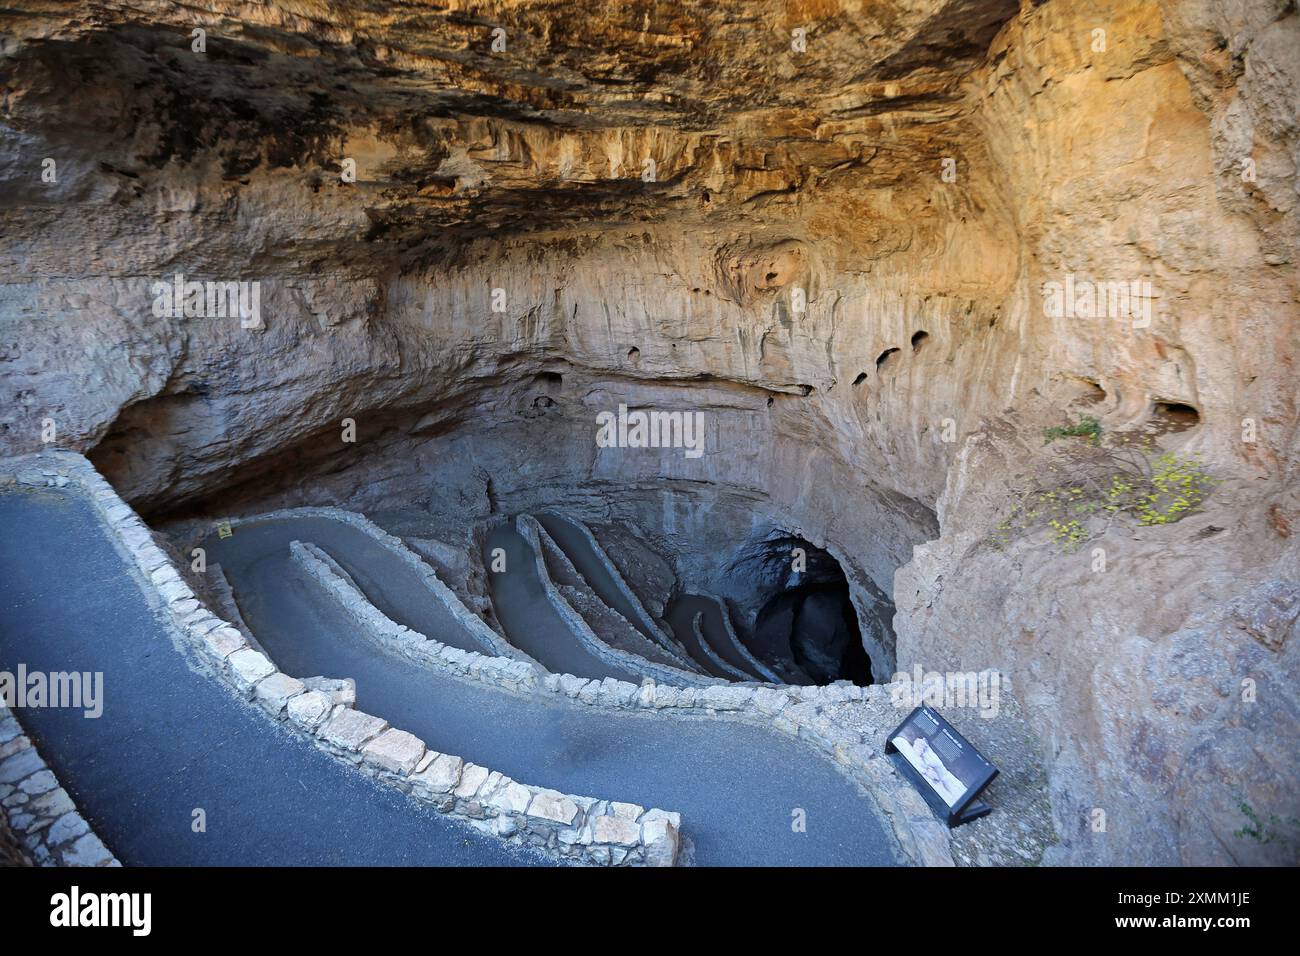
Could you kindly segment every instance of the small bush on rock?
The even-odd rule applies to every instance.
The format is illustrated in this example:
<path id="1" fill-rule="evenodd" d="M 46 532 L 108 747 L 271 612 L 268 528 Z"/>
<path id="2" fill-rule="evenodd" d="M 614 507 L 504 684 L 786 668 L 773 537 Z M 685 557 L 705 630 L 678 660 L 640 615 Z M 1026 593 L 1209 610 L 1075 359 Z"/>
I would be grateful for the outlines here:
<path id="1" fill-rule="evenodd" d="M 1095 418 L 1088 416 L 1082 416 L 1078 422 L 1070 425 L 1049 427 L 1043 430 L 1044 438 L 1044 444 L 1050 444 L 1057 439 L 1071 437 L 1087 437 L 1095 444 L 1099 443 L 1102 430 L 1099 421 Z"/>
<path id="2" fill-rule="evenodd" d="M 1062 552 L 1071 552 L 1104 533 L 1114 521 L 1127 518 L 1144 527 L 1171 524 L 1199 510 L 1217 482 L 1205 469 L 1198 457 L 1164 453 L 1153 457 L 1148 450 L 1127 446 L 1114 448 L 1097 446 L 1073 453 L 1053 465 L 1048 474 L 1012 494 L 1016 501 L 988 538 L 994 549 L 1002 550 L 1016 537 L 1030 534 L 1044 526 L 1052 531 L 1052 540 Z"/>

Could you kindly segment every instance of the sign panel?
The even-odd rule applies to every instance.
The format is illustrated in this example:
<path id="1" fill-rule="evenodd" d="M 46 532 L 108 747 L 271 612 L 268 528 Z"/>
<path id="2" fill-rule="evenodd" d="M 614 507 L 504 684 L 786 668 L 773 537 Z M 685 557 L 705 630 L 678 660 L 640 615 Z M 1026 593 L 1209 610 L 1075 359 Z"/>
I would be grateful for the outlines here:
<path id="1" fill-rule="evenodd" d="M 936 811 L 953 827 L 991 812 L 991 808 L 976 797 L 998 775 L 998 770 L 936 711 L 925 705 L 914 709 L 890 736 L 885 750 Z"/>

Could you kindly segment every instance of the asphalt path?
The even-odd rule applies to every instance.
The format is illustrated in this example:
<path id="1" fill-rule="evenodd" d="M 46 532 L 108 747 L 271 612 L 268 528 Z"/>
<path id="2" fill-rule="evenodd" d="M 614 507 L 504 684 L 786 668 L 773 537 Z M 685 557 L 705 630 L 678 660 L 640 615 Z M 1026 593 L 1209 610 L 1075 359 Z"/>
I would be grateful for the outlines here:
<path id="1" fill-rule="evenodd" d="M 281 669 L 295 676 L 354 677 L 359 707 L 421 737 L 432 749 L 459 755 L 533 785 L 682 812 L 684 830 L 699 865 L 885 865 L 897 862 L 894 840 L 884 832 L 869 797 L 842 774 L 830 759 L 781 734 L 726 719 L 612 712 L 553 698 L 511 693 L 411 662 L 367 639 L 293 562 L 287 545 L 293 540 L 311 541 L 326 549 L 366 591 L 371 581 L 383 580 L 392 609 L 432 597 L 410 567 L 382 547 L 359 563 L 342 536 L 322 545 L 321 519 L 284 518 L 236 526 L 234 535 L 223 541 L 209 540 L 209 560 L 220 560 L 247 623 Z M 509 637 L 538 657 L 519 635 L 520 621 L 530 634 L 551 633 L 562 624 L 536 584 L 536 569 L 528 547 L 512 528 L 506 573 L 491 576 L 533 585 L 494 591 L 494 599 L 506 595 L 519 606 L 495 607 Z M 394 619 L 414 627 L 398 613 Z"/>
<path id="2" fill-rule="evenodd" d="M 578 572 L 602 601 L 620 614 L 646 638 L 658 644 L 660 638 L 643 623 L 642 615 L 647 613 L 644 608 L 634 605 L 617 583 L 607 567 L 600 561 L 587 538 L 572 522 L 558 515 L 548 513 L 536 515 L 538 521 L 565 554 Z"/>
<path id="3" fill-rule="evenodd" d="M 22 709 L 16 712 L 27 733 L 110 849 L 127 865 L 541 865 L 546 859 L 467 828 L 354 771 L 239 699 L 176 640 L 142 589 L 137 573 L 112 544 L 88 503 L 71 492 L 25 491 L 0 494 L 0 668 L 13 673 L 21 662 L 30 670 L 103 673 L 103 716 L 87 720 L 80 709 Z M 195 809 L 202 809 L 207 832 L 195 832 Z"/>
<path id="4" fill-rule="evenodd" d="M 701 615 L 700 628 L 704 640 L 721 659 L 756 680 L 765 680 L 735 647 L 726 631 L 726 625 L 722 618 L 724 610 L 717 601 L 699 594 L 682 593 L 671 601 L 666 613 L 675 631 L 680 627 L 689 630 L 696 615 Z"/>
<path id="5" fill-rule="evenodd" d="M 492 568 L 492 553 L 498 549 L 505 553 L 506 573 L 489 572 L 488 577 L 494 611 L 512 643 L 552 672 L 567 673 L 590 679 L 613 678 L 639 684 L 641 676 L 630 669 L 607 662 L 587 647 L 550 605 L 536 567 L 535 552 L 511 522 L 499 525 L 488 535 L 484 545 L 485 566 Z"/>

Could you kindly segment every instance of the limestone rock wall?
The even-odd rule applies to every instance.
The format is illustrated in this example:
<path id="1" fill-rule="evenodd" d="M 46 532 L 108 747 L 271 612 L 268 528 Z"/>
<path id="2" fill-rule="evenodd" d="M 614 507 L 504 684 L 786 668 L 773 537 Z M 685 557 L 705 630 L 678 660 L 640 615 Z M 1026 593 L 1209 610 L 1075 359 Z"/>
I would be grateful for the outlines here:
<path id="1" fill-rule="evenodd" d="M 1128 861 L 1275 861 L 1282 843 L 1254 847 L 1233 834 L 1240 804 L 1293 816 L 1294 771 L 1250 749 L 1261 738 L 1291 751 L 1296 507 L 1297 14 L 1286 3 L 1170 0 L 870 4 L 833 10 L 782 4 L 485 4 L 471 15 L 370 3 L 212 3 L 203 11 L 151 0 L 122 9 L 20 0 L 6 17 L 0 171 L 0 452 L 17 454 L 53 444 L 86 452 L 126 499 L 146 513 L 336 501 L 358 508 L 422 499 L 471 517 L 562 502 L 587 519 L 635 523 L 701 587 L 728 597 L 727 559 L 774 531 L 800 534 L 844 564 L 876 667 L 998 667 L 1017 681 L 1048 751 L 1063 859 Z M 1111 532 L 1109 575 L 1033 541 L 994 557 L 979 547 L 1016 481 L 1042 466 L 1041 428 L 1092 413 L 1109 433 L 1148 427 L 1166 404 L 1195 408 L 1197 425 L 1161 436 L 1163 446 L 1201 454 L 1224 483 L 1202 524 Z M 595 415 L 620 403 L 704 413 L 707 456 L 596 449 Z M 174 276 L 260 283 L 261 329 L 224 318 L 155 316 L 153 284 Z M 1066 277 L 1151 283 L 1152 320 L 1048 315 L 1041 289 Z M 1080 823 L 1095 808 L 1113 807 L 1105 840 Z M 1253 710 L 1239 706 L 1244 679 L 1261 688 Z M 877 620 L 882 597 L 898 606 L 891 629 Z M 807 24 L 807 52 L 791 50 L 791 30 Z M 358 444 L 340 442 L 343 419 L 356 423 Z M 191 50 L 193 28 L 207 29 L 206 53 Z M 506 51 L 491 51 L 493 28 L 506 30 Z"/>

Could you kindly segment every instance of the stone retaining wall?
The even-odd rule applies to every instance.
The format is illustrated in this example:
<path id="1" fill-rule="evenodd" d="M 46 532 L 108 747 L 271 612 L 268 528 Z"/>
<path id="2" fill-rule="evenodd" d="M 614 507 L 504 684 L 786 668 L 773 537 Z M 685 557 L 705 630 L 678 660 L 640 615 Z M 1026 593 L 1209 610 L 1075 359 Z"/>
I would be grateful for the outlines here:
<path id="1" fill-rule="evenodd" d="M 570 525 L 576 528 L 588 543 L 593 555 L 606 571 L 635 612 L 639 622 L 666 648 L 689 659 L 689 655 L 681 644 L 664 631 L 659 622 L 654 619 L 645 608 L 644 604 L 624 578 L 619 570 L 587 525 L 583 522 L 573 518 L 566 518 Z"/>
<path id="2" fill-rule="evenodd" d="M 649 679 L 638 685 L 609 678 L 600 681 L 544 671 L 536 662 L 482 655 L 440 645 L 444 649 L 426 659 L 451 673 L 520 693 L 546 693 L 594 708 L 652 710 L 666 717 L 708 715 L 737 720 L 792 736 L 824 753 L 867 790 L 907 856 L 920 865 L 953 865 L 948 832 L 910 785 L 900 781 L 882 751 L 883 739 L 903 715 L 894 709 L 880 710 L 890 697 L 890 685 L 806 687 L 759 684 L 717 684 L 706 687 L 676 687 L 660 685 Z M 241 634 L 201 606 L 152 537 L 148 529 L 82 455 L 58 451 L 27 460 L 35 467 L 56 465 L 58 475 L 77 479 L 90 493 L 112 531 L 134 556 L 184 631 L 232 671 L 228 658 L 245 645 Z M 336 518 L 359 528 L 389 546 L 406 551 L 399 540 L 360 515 L 337 508 L 286 509 L 255 518 L 231 519 L 232 526 L 271 517 L 308 514 Z M 864 730 L 847 725 L 840 712 L 858 702 L 887 716 L 875 716 Z M 241 658 L 253 674 L 262 668 L 260 663 Z M 270 668 L 258 681 L 276 671 L 268 660 L 248 649 Z M 408 648 L 438 643 L 406 641 Z"/>
<path id="3" fill-rule="evenodd" d="M 672 865 L 678 849 L 679 814 L 561 793 L 518 783 L 495 771 L 427 751 L 423 742 L 405 731 L 385 730 L 383 720 L 362 714 L 345 717 L 347 734 L 363 725 L 379 734 L 359 751 L 360 762 L 368 762 L 368 749 L 377 745 L 389 759 L 376 765 L 376 769 L 407 773 L 406 782 L 415 796 L 433 803 L 443 812 L 454 813 L 475 822 L 486 821 L 491 832 L 504 837 L 520 836 L 523 842 L 594 863 Z M 508 684 L 513 674 L 536 670 L 537 664 L 475 654 L 450 647 L 393 621 L 372 605 L 343 569 L 324 551 L 308 542 L 291 542 L 292 557 L 313 577 L 370 639 L 428 665 L 453 652 L 481 658 L 467 662 L 471 673 L 497 670 Z M 340 747 L 325 725 L 319 735 L 339 755 L 356 761 L 356 748 Z"/>
<path id="4" fill-rule="evenodd" d="M 713 678 L 669 665 L 652 662 L 643 657 L 611 646 L 599 638 L 555 586 L 545 565 L 542 542 L 539 537 L 540 525 L 531 516 L 520 515 L 515 525 L 533 552 L 539 582 L 551 606 L 585 647 L 599 658 L 614 667 L 646 674 L 656 681 L 682 686 L 706 686 L 714 682 Z"/>
<path id="5" fill-rule="evenodd" d="M 0 803 L 15 841 L 32 863 L 43 866 L 121 866 L 78 811 L 71 797 L 60 785 L 55 775 L 42 758 L 10 709 L 0 701 Z"/>
<path id="6" fill-rule="evenodd" d="M 549 672 L 534 661 L 524 662 L 463 651 L 432 641 L 402 641 L 403 653 L 457 675 L 521 694 L 548 693 L 587 706 L 611 709 L 652 710 L 664 716 L 722 716 L 792 736 L 821 751 L 869 793 L 906 855 L 921 866 L 953 866 L 949 832 L 910 785 L 900 780 L 883 752 L 883 739 L 907 712 L 880 708 L 890 700 L 892 685 L 854 686 L 846 682 L 822 687 L 751 683 L 716 683 L 706 687 L 672 687 L 648 679 L 638 685 L 609 678 L 597 680 Z M 308 515 L 337 518 L 363 531 L 390 547 L 404 547 L 399 540 L 360 514 L 332 507 L 277 510 L 255 518 L 231 519 L 232 526 L 269 518 Z M 847 726 L 840 712 L 856 704 L 874 704 L 871 726 L 861 731 Z"/>
<path id="7" fill-rule="evenodd" d="M 232 528 L 261 521 L 288 518 L 325 518 L 348 524 L 375 539 L 412 567 L 428 588 L 432 597 L 491 655 L 537 664 L 531 657 L 511 644 L 479 618 L 441 579 L 434 568 L 396 536 L 390 534 L 360 514 L 333 507 L 300 507 L 276 510 L 258 515 L 230 518 L 228 522 Z M 196 544 L 211 532 L 211 525 L 188 521 L 185 526 L 186 547 Z"/>
<path id="8" fill-rule="evenodd" d="M 458 675 L 519 693 L 550 693 L 593 708 L 653 710 L 664 716 L 721 716 L 790 735 L 823 752 L 869 793 L 906 854 L 919 865 L 954 866 L 947 827 L 938 821 L 924 801 L 907 782 L 900 781 L 882 749 L 884 737 L 906 714 L 889 706 L 892 685 L 854 686 L 846 682 L 823 687 L 745 683 L 716 683 L 706 687 L 673 687 L 648 679 L 638 685 L 609 678 L 597 680 L 549 672 L 535 662 L 521 662 L 464 651 L 429 640 L 404 640 L 398 645 L 406 655 Z M 339 518 L 388 545 L 400 541 L 363 516 L 337 508 L 285 509 L 242 521 L 307 514 Z M 847 726 L 841 711 L 856 704 L 874 704 L 871 725 L 863 731 Z"/>
<path id="9" fill-rule="evenodd" d="M 602 632 L 601 637 L 605 642 L 651 661 L 702 674 L 697 665 L 686 657 L 645 636 L 619 611 L 603 601 L 574 565 L 569 557 L 541 524 L 534 519 L 533 523 L 542 549 L 549 577 L 566 601 L 596 630 L 596 622 L 591 620 L 591 614 L 597 614 L 606 622 L 609 628 L 618 632 L 617 637 L 609 637 Z"/>
<path id="10" fill-rule="evenodd" d="M 203 606 L 140 518 L 82 456 L 63 451 L 21 459 L 18 480 L 62 487 L 75 482 L 87 495 L 121 551 L 132 560 L 157 593 L 173 623 L 240 694 L 286 724 L 310 735 L 318 746 L 372 776 L 484 832 L 575 861 L 607 865 L 673 866 L 679 847 L 680 817 L 674 813 L 531 787 L 457 757 L 428 750 L 419 739 L 355 708 L 348 681 L 300 680 L 280 672 L 266 656 L 249 646 L 239 631 Z M 494 665 L 533 669 L 535 662 L 472 655 Z M 90 859 L 90 839 L 77 839 L 78 855 L 63 854 L 57 862 L 81 862 L 82 855 Z M 9 772 L 17 775 L 34 757 L 22 758 Z M 35 769 L 19 778 L 24 781 L 40 771 Z"/>
<path id="11" fill-rule="evenodd" d="M 718 597 L 706 592 L 697 592 L 698 596 L 717 605 L 721 618 L 726 638 L 733 649 L 760 675 L 767 680 L 776 683 L 780 682 L 778 675 L 756 658 L 745 644 L 739 638 L 734 629 L 725 601 Z"/>
<path id="12" fill-rule="evenodd" d="M 702 654 L 706 657 L 713 668 L 731 675 L 734 681 L 743 683 L 755 681 L 754 676 L 746 673 L 723 659 L 708 639 L 702 626 L 703 612 L 698 612 L 691 618 L 691 627 L 697 646 Z"/>

